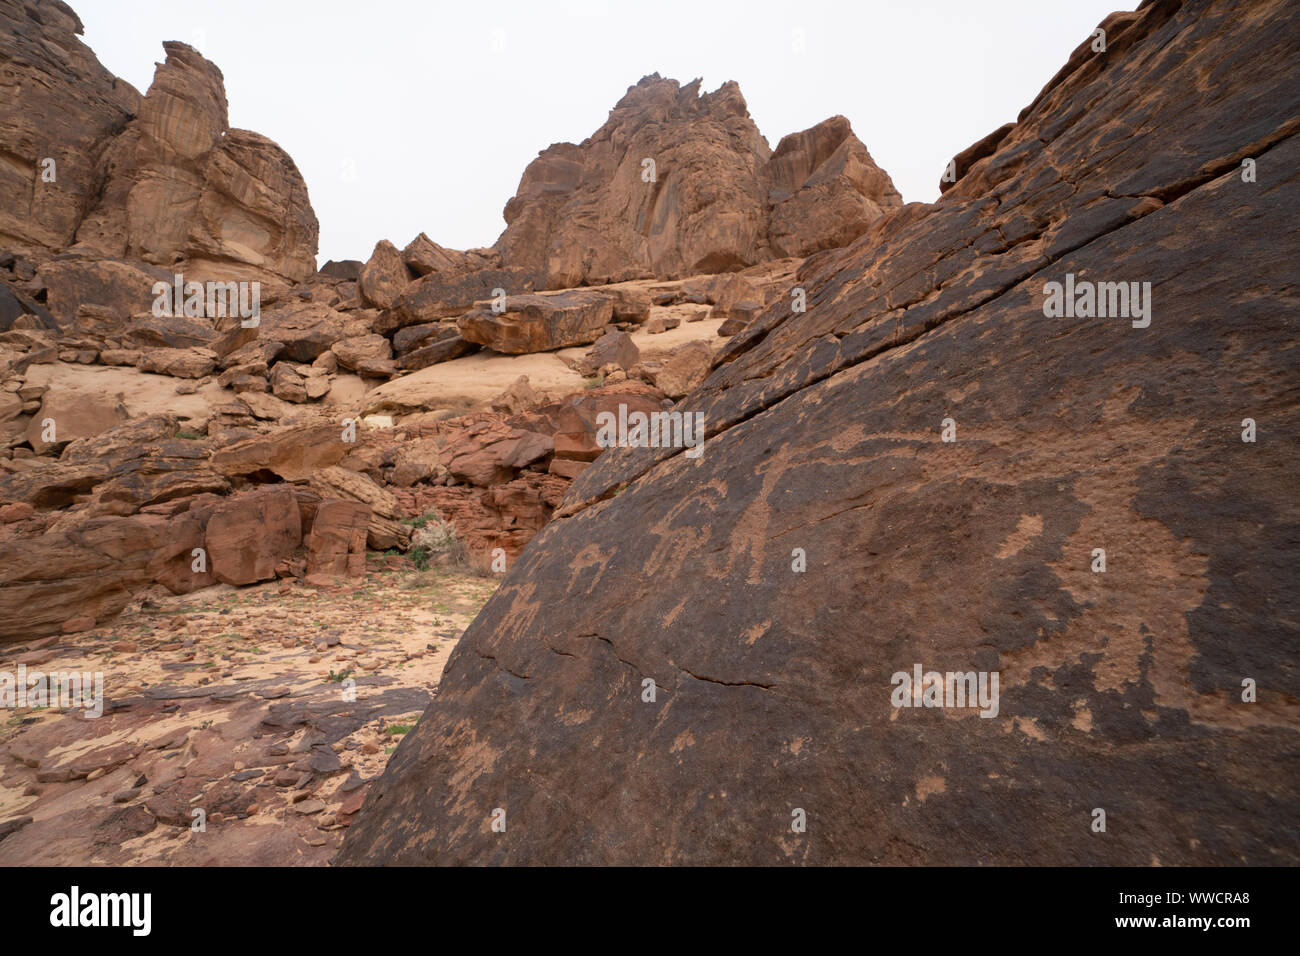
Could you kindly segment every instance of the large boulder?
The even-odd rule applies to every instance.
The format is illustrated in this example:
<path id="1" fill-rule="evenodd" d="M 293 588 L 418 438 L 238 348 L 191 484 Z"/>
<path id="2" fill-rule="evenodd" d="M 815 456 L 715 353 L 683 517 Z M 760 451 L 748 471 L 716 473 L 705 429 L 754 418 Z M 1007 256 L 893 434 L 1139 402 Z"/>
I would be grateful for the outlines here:
<path id="1" fill-rule="evenodd" d="M 127 411 L 120 402 L 108 400 L 97 403 L 87 401 L 84 393 L 57 387 L 48 389 L 42 396 L 40 410 L 33 415 L 27 427 L 28 442 L 39 455 L 53 450 L 73 440 L 96 435 L 115 427 L 127 419 Z"/>
<path id="2" fill-rule="evenodd" d="M 430 240 L 428 236 L 421 232 L 401 253 L 402 260 L 419 278 L 433 273 L 454 274 L 474 271 L 495 266 L 495 257 L 490 250 L 477 250 L 463 251 L 448 249 Z"/>
<path id="3" fill-rule="evenodd" d="M 233 585 L 246 585 L 274 578 L 281 562 L 289 558 L 302 542 L 301 518 L 298 503 L 291 488 L 282 485 L 253 490 L 233 497 L 217 508 L 206 524 L 205 544 L 213 575 L 220 582 Z"/>
<path id="4" fill-rule="evenodd" d="M 409 543 L 411 532 L 409 527 L 401 523 L 403 513 L 397 498 L 366 475 L 341 467 L 333 466 L 321 469 L 310 476 L 309 487 L 324 498 L 360 502 L 368 507 L 367 541 L 374 550 L 384 551 L 393 548 L 404 550 Z"/>
<path id="5" fill-rule="evenodd" d="M 316 509 L 306 544 L 307 557 L 306 582 L 311 585 L 334 584 L 364 579 L 367 530 L 371 515 L 370 505 L 355 501 L 328 499 L 320 502 Z"/>
<path id="6" fill-rule="evenodd" d="M 344 439 L 345 429 L 342 425 L 327 424 L 302 424 L 278 429 L 270 434 L 251 436 L 219 449 L 212 454 L 212 467 L 222 475 L 233 478 L 257 476 L 264 472 L 272 474 L 286 481 L 303 481 L 321 469 L 337 464 L 353 447 Z M 242 397 L 246 402 L 257 393 L 250 393 Z"/>
<path id="7" fill-rule="evenodd" d="M 137 591 L 158 578 L 170 579 L 181 573 L 179 567 L 192 561 L 188 548 L 195 540 L 191 526 L 160 515 L 140 515 L 132 517 L 100 516 L 36 536 L 0 536 L 0 642 L 26 640 L 59 632 L 63 623 L 78 616 L 103 621 L 119 613 Z"/>
<path id="8" fill-rule="evenodd" d="M 53 259 L 42 265 L 39 274 L 47 289 L 47 306 L 62 327 L 69 327 L 76 320 L 79 307 L 90 305 L 104 306 L 121 329 L 125 329 L 131 317 L 140 314 L 150 315 L 155 298 L 152 290 L 156 281 L 172 282 L 172 277 L 161 270 L 113 259 L 102 259 L 68 256 Z"/>
<path id="9" fill-rule="evenodd" d="M 1289 245 L 1300 200 L 1300 137 L 1295 136 L 1297 46 L 1277 42 L 1300 26 L 1300 9 L 1287 0 L 1155 2 L 1105 20 L 1106 52 L 1093 52 L 1091 35 L 992 151 L 972 164 L 936 204 L 888 214 L 855 246 L 814 256 L 800 274 L 808 311 L 773 306 L 724 348 L 723 362 L 683 405 L 703 415 L 710 435 L 698 458 L 672 448 L 612 449 L 579 477 L 553 521 L 529 545 L 451 655 L 434 702 L 399 746 L 343 840 L 339 863 L 594 864 L 1294 865 L 1300 861 L 1300 738 L 1292 703 L 1300 697 L 1300 594 L 1294 565 L 1298 511 L 1294 323 L 1276 298 L 1300 279 Z M 1137 282 L 1138 304 L 1099 316 L 1084 283 Z M 1072 314 L 1059 312 L 1064 285 L 1075 285 Z M 494 808 L 507 812 L 508 833 L 492 832 Z"/>
<path id="10" fill-rule="evenodd" d="M 262 340 L 282 343 L 281 355 L 288 360 L 305 363 L 313 362 L 336 342 L 350 334 L 344 315 L 325 305 L 312 302 L 295 302 L 263 313 L 258 331 Z"/>
<path id="11" fill-rule="evenodd" d="M 560 293 L 507 296 L 504 311 L 495 312 L 489 303 L 480 303 L 477 308 L 461 317 L 458 322 L 461 338 L 506 354 L 521 354 L 551 350 L 594 342 L 603 334 L 605 327 L 612 319 L 612 300 L 598 291 L 572 290 Z"/>
<path id="12" fill-rule="evenodd" d="M 431 273 L 411 283 L 398 299 L 395 308 L 384 313 L 373 329 L 378 333 L 388 334 L 406 326 L 429 323 L 461 314 L 479 300 L 525 293 L 533 288 L 532 276 L 523 269 L 482 269 L 464 273 Z"/>
<path id="13" fill-rule="evenodd" d="M 675 350 L 652 376 L 655 386 L 670 398 L 681 399 L 706 379 L 712 367 L 713 350 L 705 341 L 696 340 L 684 344 Z"/>
<path id="14" fill-rule="evenodd" d="M 400 295 L 415 277 L 407 267 L 400 252 L 387 240 L 381 240 L 375 247 L 371 257 L 361 271 L 358 282 L 358 289 L 362 300 L 366 305 L 381 309 L 390 309 L 394 307 Z"/>

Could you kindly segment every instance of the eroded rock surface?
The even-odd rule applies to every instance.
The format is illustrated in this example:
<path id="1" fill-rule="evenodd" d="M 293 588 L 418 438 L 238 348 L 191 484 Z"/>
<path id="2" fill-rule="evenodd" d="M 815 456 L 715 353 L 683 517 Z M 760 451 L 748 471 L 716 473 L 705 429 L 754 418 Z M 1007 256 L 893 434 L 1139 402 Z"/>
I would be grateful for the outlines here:
<path id="1" fill-rule="evenodd" d="M 854 240 L 874 220 L 903 203 L 887 174 L 879 169 L 841 116 L 783 140 L 774 155 L 752 119 L 738 85 L 730 81 L 712 93 L 701 94 L 699 79 L 685 86 L 653 74 L 629 89 L 600 130 L 581 144 L 558 143 L 545 150 L 525 170 L 519 189 L 504 209 L 507 227 L 495 246 L 504 264 L 534 274 L 537 288 L 555 289 L 653 276 L 665 278 L 731 270 L 787 255 L 801 255 Z"/>
<path id="2" fill-rule="evenodd" d="M 1095 54 L 1088 38 L 1015 124 L 967 157 L 940 202 L 887 213 L 850 247 L 816 255 L 799 269 L 807 313 L 779 297 L 724 348 L 710 377 L 681 404 L 705 414 L 710 437 L 698 459 L 672 449 L 614 450 L 586 469 L 452 654 L 439 697 L 398 750 L 342 845 L 340 863 L 647 864 L 1296 864 L 1298 860 L 1297 608 L 1296 363 L 1294 216 L 1300 205 L 1300 93 L 1293 4 L 1164 0 L 1106 19 L 1107 51 Z M 895 707 L 893 674 L 914 669 L 1000 675 L 998 709 Z M 1047 282 L 1150 282 L 1150 323 L 1135 315 L 1047 317 Z M 526 179 L 575 189 L 582 166 L 575 146 L 550 150 Z M 739 121 L 738 102 L 725 92 L 717 110 Z M 493 808 L 507 811 L 507 833 L 492 832 Z M 1106 833 L 1092 832 L 1094 807 L 1108 812 Z M 1259 426 L 1255 442 L 1242 441 L 1245 418 Z M 1243 680 L 1258 686 L 1257 702 L 1243 701 Z"/>

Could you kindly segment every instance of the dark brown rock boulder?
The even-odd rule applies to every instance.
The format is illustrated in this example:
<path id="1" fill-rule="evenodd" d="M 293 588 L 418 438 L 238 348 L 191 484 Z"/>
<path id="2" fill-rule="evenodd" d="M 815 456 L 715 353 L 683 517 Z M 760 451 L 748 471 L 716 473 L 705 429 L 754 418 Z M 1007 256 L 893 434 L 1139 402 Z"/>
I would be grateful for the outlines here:
<path id="1" fill-rule="evenodd" d="M 501 296 L 519 295 L 533 289 L 532 277 L 523 269 L 484 269 L 467 273 L 431 273 L 410 284 L 398 300 L 395 308 L 384 313 L 380 321 L 375 324 L 374 331 L 387 334 L 406 326 L 427 323 L 461 314 L 471 308 L 475 302 Z"/>
<path id="2" fill-rule="evenodd" d="M 141 263 L 132 263 L 111 259 L 93 259 L 74 256 L 51 259 L 40 268 L 40 276 L 47 288 L 47 306 L 63 328 L 69 326 L 76 320 L 79 307 L 87 305 L 105 306 L 120 328 L 124 328 L 132 315 L 151 314 L 154 301 L 153 286 L 158 281 L 172 282 L 171 276 L 162 270 L 151 268 Z"/>
<path id="3" fill-rule="evenodd" d="M 489 250 L 477 250 L 463 251 L 448 249 L 431 240 L 422 232 L 401 253 L 402 260 L 416 276 L 421 277 L 434 273 L 441 273 L 446 275 L 476 271 L 497 265 L 495 255 Z"/>
<path id="4" fill-rule="evenodd" d="M 455 326 L 449 328 L 445 327 L 436 334 L 425 340 L 420 346 L 409 351 L 398 359 L 398 366 L 405 371 L 413 371 L 454 359 L 479 350 L 480 346 L 461 337 Z"/>
<path id="5" fill-rule="evenodd" d="M 1175 865 L 1300 863 L 1300 741 L 1293 705 L 1300 696 L 1296 470 L 1295 325 L 1276 298 L 1300 281 L 1290 248 L 1300 196 L 1297 84 L 1297 6 L 1284 0 L 1156 2 L 1106 20 L 1107 52 L 1091 53 L 1090 36 L 1006 135 L 932 206 L 907 206 L 874 223 L 867 241 L 811 258 L 800 274 L 807 312 L 776 302 L 734 340 L 682 410 L 703 413 L 710 438 L 694 460 L 677 449 L 612 449 L 579 476 L 556 517 L 529 545 L 450 657 L 435 701 L 399 746 L 344 839 L 338 863 Z M 1101 316 L 1078 285 L 1074 315 L 1057 315 L 1051 300 L 1075 282 L 1138 283 L 1136 302 Z M 505 834 L 490 827 L 495 807 L 508 814 Z"/>

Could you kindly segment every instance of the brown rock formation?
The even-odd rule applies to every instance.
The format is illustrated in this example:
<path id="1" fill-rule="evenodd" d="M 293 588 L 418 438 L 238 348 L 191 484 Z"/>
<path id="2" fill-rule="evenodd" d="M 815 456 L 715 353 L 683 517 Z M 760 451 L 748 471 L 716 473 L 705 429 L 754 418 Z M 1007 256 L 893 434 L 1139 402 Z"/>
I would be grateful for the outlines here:
<path id="1" fill-rule="evenodd" d="M 62 249 L 72 244 L 78 227 L 97 199 L 102 175 L 101 163 L 108 145 L 121 133 L 140 105 L 140 93 L 108 72 L 79 38 L 84 26 L 72 9 L 58 0 L 17 0 L 0 5 L 0 247 L 34 250 Z"/>
<path id="2" fill-rule="evenodd" d="M 84 28 L 74 12 L 59 0 L 15 0 L 0 9 L 0 199 L 0 245 L 45 254 L 73 247 L 86 256 L 136 259 L 186 273 L 188 279 L 302 279 L 314 273 L 318 225 L 302 177 L 290 157 L 273 142 L 256 133 L 229 128 L 223 78 L 218 68 L 183 43 L 165 42 L 167 56 L 145 97 L 107 72 L 78 37 Z"/>
<path id="3" fill-rule="evenodd" d="M 800 271 L 808 312 L 777 300 L 727 346 L 711 376 L 681 404 L 705 415 L 710 439 L 696 460 L 674 449 L 616 449 L 587 469 L 462 639 L 420 724 L 405 737 L 343 843 L 341 863 L 1296 864 L 1300 800 L 1297 721 L 1296 441 L 1294 323 L 1277 302 L 1300 282 L 1290 249 L 1300 194 L 1297 82 L 1297 6 L 1284 0 L 1162 0 L 1105 20 L 1106 52 L 1083 45 L 1018 120 L 933 206 L 902 208 L 871 225 L 871 242 L 813 256 Z M 1052 282 L 1150 282 L 1149 313 L 1049 315 Z M 925 708 L 895 679 L 914 670 L 1001 677 L 996 707 Z M 488 825 L 495 807 L 509 813 L 506 835 Z M 1094 807 L 1108 811 L 1107 832 L 1092 832 Z M 1259 424 L 1255 441 L 1243 441 L 1243 419 Z"/>
<path id="4" fill-rule="evenodd" d="M 535 294 L 506 297 L 504 310 L 498 313 L 485 303 L 458 319 L 458 327 L 462 338 L 506 354 L 523 354 L 591 343 L 600 338 L 613 316 L 613 300 L 598 291 L 572 290 L 553 294 Z"/>
<path id="5" fill-rule="evenodd" d="M 206 525 L 206 546 L 211 557 L 213 575 L 221 582 L 234 585 L 244 585 L 275 578 L 277 566 L 297 549 L 302 540 L 301 518 L 298 504 L 291 489 L 286 486 L 272 486 L 236 496 L 221 504 Z"/>
<path id="6" fill-rule="evenodd" d="M 800 255 L 852 241 L 882 214 L 902 204 L 887 175 L 878 169 L 843 117 L 835 117 L 803 133 L 784 138 L 774 155 L 749 115 L 738 86 L 732 82 L 701 96 L 698 80 L 683 86 L 654 74 L 629 89 L 600 130 L 580 145 L 558 144 L 546 149 L 525 171 L 518 191 L 505 208 L 507 227 L 495 246 L 505 264 L 533 273 L 539 288 L 554 289 L 650 276 L 673 277 L 730 270 L 784 255 Z"/>

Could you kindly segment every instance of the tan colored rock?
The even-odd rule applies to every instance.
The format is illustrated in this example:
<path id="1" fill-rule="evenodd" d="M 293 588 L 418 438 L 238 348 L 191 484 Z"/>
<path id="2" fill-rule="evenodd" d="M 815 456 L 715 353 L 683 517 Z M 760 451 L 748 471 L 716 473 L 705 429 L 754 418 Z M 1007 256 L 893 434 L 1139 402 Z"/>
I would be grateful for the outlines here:
<path id="1" fill-rule="evenodd" d="M 167 315 L 156 316 L 149 312 L 143 312 L 131 316 L 118 337 L 123 345 L 129 348 L 170 348 L 175 349 L 211 346 L 220 336 L 209 319 Z"/>
<path id="2" fill-rule="evenodd" d="M 97 404 L 88 403 L 80 393 L 74 393 L 55 387 L 46 392 L 42 399 L 41 410 L 28 422 L 27 433 L 28 442 L 37 454 L 42 454 L 76 439 L 99 434 L 125 421 L 129 415 L 120 403 L 110 400 Z"/>
<path id="3" fill-rule="evenodd" d="M 675 399 L 683 397 L 707 378 L 712 366 L 713 352 L 707 342 L 697 340 L 685 344 L 676 349 L 664 362 L 662 366 L 654 375 L 654 383 L 666 396 Z"/>
<path id="4" fill-rule="evenodd" d="M 291 158 L 278 145 L 256 133 L 229 128 L 223 77 L 219 69 L 186 43 L 166 42 L 166 61 L 158 66 L 151 86 L 109 158 L 108 176 L 101 201 L 76 234 L 84 248 L 141 259 L 183 273 L 187 280 L 284 279 L 297 282 L 314 274 L 318 224 L 307 195 L 306 185 Z"/>
<path id="5" fill-rule="evenodd" d="M 360 273 L 358 288 L 362 301 L 369 306 L 380 309 L 390 309 L 394 307 L 400 295 L 415 277 L 407 267 L 400 252 L 387 240 L 381 240 L 376 246 L 370 258 Z"/>
<path id="6" fill-rule="evenodd" d="M 458 327 L 463 338 L 503 353 L 518 354 L 552 350 L 592 342 L 599 338 L 612 318 L 612 300 L 598 292 L 586 290 L 572 290 L 558 293 L 510 296 L 505 299 L 505 312 L 496 313 L 485 303 L 458 319 Z"/>
<path id="7" fill-rule="evenodd" d="M 452 274 L 468 272 L 495 267 L 497 258 L 491 250 L 472 250 L 464 252 L 445 248 L 429 239 L 427 235 L 421 232 L 402 252 L 402 259 L 418 278 L 434 273 Z"/>
<path id="8" fill-rule="evenodd" d="M 290 364 L 283 361 L 273 366 L 269 378 L 269 383 L 274 396 L 285 401 L 296 403 L 304 403 L 309 400 L 304 377 Z"/>
<path id="9" fill-rule="evenodd" d="M 340 365 L 349 370 L 357 370 L 360 364 L 373 360 L 386 361 L 392 358 L 392 348 L 388 339 L 378 333 L 364 336 L 342 339 L 334 344 L 331 349 Z"/>
<path id="10" fill-rule="evenodd" d="M 614 331 L 607 333 L 595 342 L 592 348 L 578 363 L 578 369 L 581 374 L 590 377 L 610 365 L 625 370 L 634 366 L 640 360 L 640 351 L 630 335 L 624 332 Z"/>
<path id="11" fill-rule="evenodd" d="M 409 543 L 411 528 L 400 523 L 403 513 L 399 502 L 395 496 L 365 475 L 338 466 L 323 468 L 310 476 L 308 486 L 324 498 L 335 498 L 365 503 L 371 510 L 368 537 L 369 545 L 376 550 L 387 550 L 394 547 L 404 550 Z"/>
<path id="12" fill-rule="evenodd" d="M 490 406 L 493 411 L 509 414 L 517 414 L 541 403 L 542 397 L 530 386 L 528 376 L 520 376 L 504 391 L 490 402 Z"/>
<path id="13" fill-rule="evenodd" d="M 286 481 L 301 481 L 342 460 L 352 447 L 342 439 L 343 426 L 332 424 L 304 424 L 281 429 L 271 434 L 251 437 L 215 451 L 212 456 L 213 467 L 220 473 L 232 477 L 244 477 L 263 470 L 272 472 Z"/>
<path id="14" fill-rule="evenodd" d="M 347 336 L 348 326 L 343 315 L 330 307 L 312 302 L 300 302 L 264 311 L 261 316 L 260 337 L 263 341 L 283 343 L 282 356 L 294 362 L 312 363 L 335 343 Z"/>
<path id="15" fill-rule="evenodd" d="M 388 479 L 390 485 L 401 488 L 407 488 L 442 474 L 446 471 L 442 466 L 439 445 L 435 439 L 419 439 L 403 443 L 398 450 L 392 471 Z"/>
<path id="16" fill-rule="evenodd" d="M 188 379 L 198 379 L 211 374 L 216 368 L 216 354 L 207 349 L 191 348 L 158 348 L 144 350 L 137 365 L 141 371 L 150 372 Z"/>

